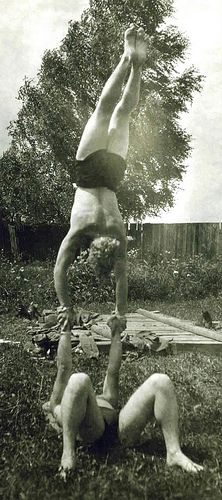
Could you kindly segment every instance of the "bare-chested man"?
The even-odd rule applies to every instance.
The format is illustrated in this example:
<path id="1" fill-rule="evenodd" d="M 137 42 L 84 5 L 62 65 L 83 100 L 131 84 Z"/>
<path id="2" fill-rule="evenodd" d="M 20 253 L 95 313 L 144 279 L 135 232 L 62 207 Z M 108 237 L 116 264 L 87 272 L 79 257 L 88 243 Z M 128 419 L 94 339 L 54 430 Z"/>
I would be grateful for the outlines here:
<path id="1" fill-rule="evenodd" d="M 113 247 L 116 241 L 116 249 L 113 253 L 113 267 L 116 280 L 116 315 L 124 315 L 127 307 L 126 239 L 125 228 L 119 209 L 115 193 L 124 175 L 129 139 L 129 122 L 130 114 L 137 104 L 139 99 L 140 84 L 142 63 L 145 62 L 147 45 L 143 28 L 137 30 L 135 26 L 131 26 L 125 33 L 125 43 L 124 52 L 119 63 L 105 85 L 95 110 L 85 127 L 77 152 L 77 188 L 71 215 L 70 229 L 63 241 L 58 254 L 54 272 L 55 287 L 60 304 L 60 314 L 72 321 L 73 312 L 70 301 L 67 283 L 67 270 L 74 259 L 78 248 L 83 246 L 86 242 L 90 245 L 90 254 L 97 253 L 106 245 Z M 123 83 L 129 68 L 130 75 L 120 100 Z"/>
<path id="2" fill-rule="evenodd" d="M 189 472 L 197 472 L 203 468 L 194 463 L 183 454 L 180 447 L 178 435 L 178 420 L 177 405 L 173 385 L 166 374 L 153 374 L 138 388 L 120 412 L 118 412 L 119 377 L 122 355 L 121 333 L 126 329 L 125 315 L 127 303 L 126 242 L 124 226 L 117 204 L 115 192 L 124 172 L 124 163 L 128 147 L 129 117 L 130 113 L 138 101 L 142 63 L 146 56 L 146 41 L 143 29 L 132 26 L 125 32 L 125 46 L 123 56 L 104 88 L 98 104 L 84 131 L 77 154 L 79 182 L 71 217 L 71 227 L 60 248 L 55 268 L 55 285 L 60 305 L 59 317 L 62 329 L 57 354 L 57 375 L 50 401 L 44 405 L 44 409 L 63 430 L 63 448 L 60 471 L 62 477 L 66 478 L 67 473 L 76 467 L 75 441 L 78 436 L 86 443 L 93 443 L 103 435 L 106 426 L 116 422 L 120 441 L 126 446 L 131 446 L 137 443 L 148 421 L 154 416 L 161 425 L 166 445 L 168 466 L 177 465 Z M 112 336 L 107 373 L 104 382 L 102 395 L 96 397 L 88 374 L 82 373 L 72 373 L 71 338 L 72 309 L 68 292 L 66 272 L 74 258 L 76 251 L 84 237 L 96 242 L 99 235 L 114 238 L 118 243 L 114 261 L 114 270 L 117 282 L 116 289 L 116 312 L 108 321 Z M 121 100 L 117 105 L 123 82 L 130 66 L 131 72 Z"/>

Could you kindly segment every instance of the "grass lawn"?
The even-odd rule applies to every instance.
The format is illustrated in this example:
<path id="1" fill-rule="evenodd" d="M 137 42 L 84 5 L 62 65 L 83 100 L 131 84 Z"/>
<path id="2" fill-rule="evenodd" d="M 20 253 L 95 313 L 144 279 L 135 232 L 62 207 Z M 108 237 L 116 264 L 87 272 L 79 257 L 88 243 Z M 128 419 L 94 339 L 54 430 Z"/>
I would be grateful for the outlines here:
<path id="1" fill-rule="evenodd" d="M 2 499 L 82 499 L 86 500 L 103 499 L 109 500 L 114 499 L 209 499 L 218 500 L 222 498 L 222 448 L 221 425 L 222 420 L 221 369 L 221 359 L 216 357 L 190 353 L 174 355 L 146 355 L 138 358 L 124 357 L 121 370 L 121 406 L 125 402 L 134 389 L 147 377 L 154 372 L 163 372 L 168 374 L 175 384 L 179 405 L 182 448 L 187 455 L 198 463 L 204 463 L 206 470 L 197 476 L 187 474 L 179 469 L 168 469 L 165 464 L 165 447 L 159 427 L 150 427 L 150 440 L 142 446 L 124 450 L 115 439 L 96 447 L 89 448 L 78 446 L 77 451 L 77 469 L 65 485 L 56 475 L 61 456 L 62 444 L 60 436 L 46 424 L 41 407 L 50 394 L 56 371 L 55 361 L 40 359 L 34 359 L 24 351 L 23 345 L 27 337 L 26 330 L 28 322 L 9 315 L 0 315 L 0 337 L 21 341 L 21 346 L 5 345 L 1 347 L 1 381 L 0 396 L 2 405 L 2 431 L 1 435 L 2 469 L 0 484 Z M 129 310 L 133 312 L 138 307 L 153 309 L 183 318 L 197 320 L 202 308 L 208 308 L 214 319 L 222 319 L 219 299 L 210 298 L 203 301 L 182 302 L 177 304 L 163 303 L 141 303 L 129 305 Z M 81 370 L 90 374 L 95 390 L 100 391 L 107 363 L 107 356 L 102 353 L 98 360 L 88 360 L 77 354 L 73 360 L 73 371 Z M 91 310 L 110 312 L 110 306 L 90 305 Z"/>

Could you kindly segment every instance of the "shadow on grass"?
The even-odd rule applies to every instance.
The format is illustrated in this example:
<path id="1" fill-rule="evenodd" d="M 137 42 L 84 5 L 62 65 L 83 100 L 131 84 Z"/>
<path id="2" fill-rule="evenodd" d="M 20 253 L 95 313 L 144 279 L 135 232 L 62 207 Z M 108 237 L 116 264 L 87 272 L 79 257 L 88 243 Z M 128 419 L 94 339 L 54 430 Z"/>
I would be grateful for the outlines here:
<path id="1" fill-rule="evenodd" d="M 124 447 L 120 442 L 117 435 L 117 427 L 113 426 L 109 431 L 105 433 L 103 437 L 95 443 L 87 448 L 89 454 L 93 454 L 98 462 L 103 462 L 109 455 L 109 462 L 124 462 L 132 451 L 135 453 L 146 455 L 146 460 L 152 462 L 154 456 L 155 457 L 166 459 L 166 449 L 164 441 L 156 436 L 149 439 L 142 444 L 140 444 L 130 447 Z M 203 463 L 203 461 L 210 458 L 210 456 L 206 447 L 198 448 L 189 445 L 187 446 L 182 446 L 183 453 L 189 457 L 193 461 L 199 463 Z"/>

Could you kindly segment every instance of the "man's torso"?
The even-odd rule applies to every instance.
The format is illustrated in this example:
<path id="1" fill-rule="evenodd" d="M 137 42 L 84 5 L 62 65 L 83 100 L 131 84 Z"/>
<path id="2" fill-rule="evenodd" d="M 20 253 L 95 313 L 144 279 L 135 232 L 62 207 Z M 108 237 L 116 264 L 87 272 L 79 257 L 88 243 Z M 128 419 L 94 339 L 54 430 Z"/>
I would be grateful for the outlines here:
<path id="1" fill-rule="evenodd" d="M 82 231 L 84 235 L 88 234 L 90 236 L 94 237 L 98 235 L 109 235 L 115 237 L 123 237 L 125 234 L 124 224 L 119 209 L 115 193 L 107 188 L 100 187 L 98 188 L 78 188 L 76 192 L 71 216 L 71 227 L 78 227 L 80 232 Z"/>

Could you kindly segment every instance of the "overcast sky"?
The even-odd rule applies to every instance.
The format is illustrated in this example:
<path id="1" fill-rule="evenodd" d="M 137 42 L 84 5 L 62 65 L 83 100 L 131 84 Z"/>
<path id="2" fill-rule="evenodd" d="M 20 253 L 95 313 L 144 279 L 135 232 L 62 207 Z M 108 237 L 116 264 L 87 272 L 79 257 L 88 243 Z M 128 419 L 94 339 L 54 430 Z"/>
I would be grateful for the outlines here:
<path id="1" fill-rule="evenodd" d="M 176 12 L 173 21 L 189 38 L 190 44 L 186 65 L 193 63 L 206 78 L 201 94 L 195 94 L 193 104 L 189 113 L 181 120 L 193 137 L 193 152 L 188 161 L 188 168 L 176 200 L 175 207 L 155 221 L 170 222 L 209 221 L 222 221 L 222 174 L 221 170 L 222 160 L 222 31 L 222 0 L 175 0 Z M 19 104 L 16 98 L 19 88 L 22 84 L 25 76 L 30 77 L 35 77 L 45 50 L 57 47 L 67 31 L 69 20 L 78 19 L 82 11 L 88 4 L 88 0 L 0 0 L 1 22 L 0 48 L 1 68 L 0 91 L 0 153 L 7 148 L 9 141 L 6 128 L 11 120 L 16 118 Z"/>

